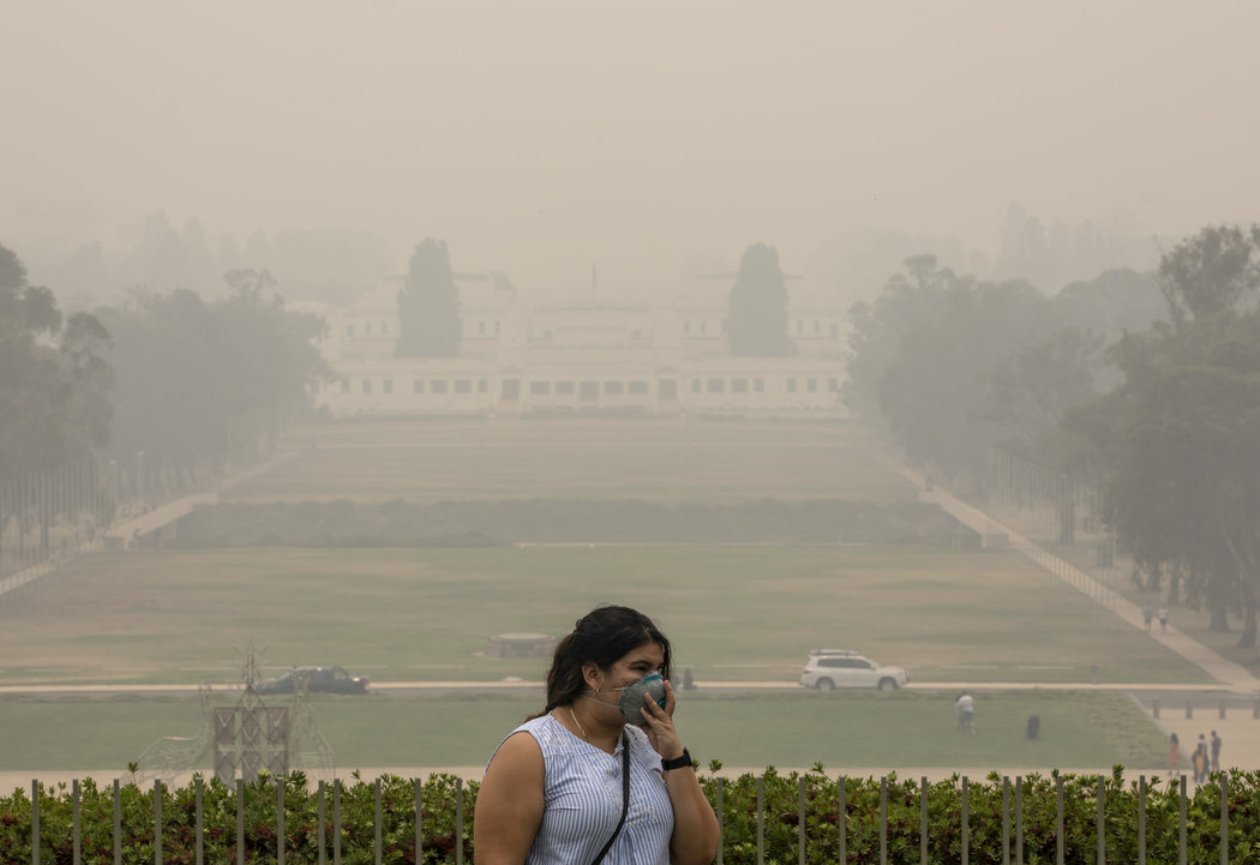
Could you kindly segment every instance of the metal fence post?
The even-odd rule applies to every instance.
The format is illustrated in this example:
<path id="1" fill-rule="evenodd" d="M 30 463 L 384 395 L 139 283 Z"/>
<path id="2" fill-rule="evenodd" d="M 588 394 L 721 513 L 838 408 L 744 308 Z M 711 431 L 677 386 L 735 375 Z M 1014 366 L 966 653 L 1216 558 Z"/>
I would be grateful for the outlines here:
<path id="1" fill-rule="evenodd" d="M 72 861 L 73 865 L 80 865 L 82 858 L 81 835 L 81 823 L 80 782 L 77 778 L 72 781 Z"/>
<path id="2" fill-rule="evenodd" d="M 245 848 L 244 811 L 245 785 L 243 779 L 239 778 L 236 781 L 236 824 L 237 842 L 236 859 L 237 865 L 245 865 Z"/>
<path id="3" fill-rule="evenodd" d="M 1219 779 L 1220 803 L 1220 865 L 1229 865 L 1229 781 L 1227 773 L 1221 772 Z"/>
<path id="4" fill-rule="evenodd" d="M 806 820 L 805 797 L 805 779 L 802 775 L 798 780 L 798 865 L 805 865 L 806 857 Z"/>
<path id="5" fill-rule="evenodd" d="M 880 865 L 887 865 L 888 844 L 887 831 L 888 780 L 886 775 L 881 778 L 879 812 L 879 829 Z"/>
<path id="6" fill-rule="evenodd" d="M 32 856 L 31 861 L 32 865 L 40 865 L 40 837 L 41 833 L 40 824 L 40 785 L 38 780 L 32 780 L 31 789 L 31 844 Z"/>
<path id="7" fill-rule="evenodd" d="M 969 865 L 970 832 L 969 827 L 969 781 L 967 776 L 963 776 L 961 791 L 961 865 Z"/>
<path id="8" fill-rule="evenodd" d="M 1056 861 L 1057 865 L 1065 865 L 1064 810 L 1063 778 L 1059 774 L 1056 778 Z"/>
<path id="9" fill-rule="evenodd" d="M 161 779 L 154 780 L 153 797 L 154 821 L 154 865 L 163 865 L 162 822 L 162 784 Z M 283 865 L 282 861 L 279 865 Z"/>
<path id="10" fill-rule="evenodd" d="M 1146 853 L 1147 793 L 1147 783 L 1145 775 L 1139 775 L 1138 804 L 1138 865 L 1146 865 Z"/>
<path id="11" fill-rule="evenodd" d="M 120 781 L 116 777 L 113 782 L 113 841 L 114 865 L 121 865 L 122 861 L 121 828 L 121 806 Z"/>
<path id="12" fill-rule="evenodd" d="M 326 784 L 322 780 L 318 783 L 317 792 L 317 865 L 326 865 Z M 420 859 L 417 854 L 417 862 Z"/>
<path id="13" fill-rule="evenodd" d="M 1024 865 L 1024 831 L 1023 808 L 1023 793 L 1022 776 L 1016 776 L 1015 785 L 1015 804 L 1016 844 L 1016 865 Z"/>
<path id="14" fill-rule="evenodd" d="M 415 861 L 418 863 L 422 861 L 422 850 L 423 846 L 422 835 L 423 809 L 423 783 L 420 778 L 416 778 L 413 783 L 414 791 L 415 842 Z"/>
<path id="15" fill-rule="evenodd" d="M 456 848 L 456 865 L 464 865 L 464 843 L 463 839 L 464 821 L 464 791 L 462 778 L 456 778 L 456 828 L 455 834 Z"/>
<path id="16" fill-rule="evenodd" d="M 341 823 L 341 792 L 342 786 L 340 778 L 335 778 L 333 784 L 333 857 L 334 865 L 341 865 L 341 844 L 342 840 Z"/>
<path id="17" fill-rule="evenodd" d="M 1185 775 L 1179 775 L 1179 825 L 1178 848 L 1178 859 L 1179 865 L 1187 865 L 1187 812 L 1186 779 Z"/>
<path id="18" fill-rule="evenodd" d="M 1098 774 L 1096 793 L 1097 806 L 1096 817 L 1096 838 L 1097 848 L 1096 859 L 1097 865 L 1106 865 L 1106 854 L 1105 843 L 1106 839 L 1105 822 L 1105 799 L 1106 793 L 1104 776 Z"/>
<path id="19" fill-rule="evenodd" d="M 928 795 L 928 782 L 926 776 L 921 776 L 920 785 L 920 865 L 928 865 L 928 834 L 929 818 Z"/>
<path id="20" fill-rule="evenodd" d="M 194 804 L 195 814 L 195 826 L 194 859 L 195 865 L 204 865 L 204 786 L 202 778 L 198 775 L 195 779 Z"/>

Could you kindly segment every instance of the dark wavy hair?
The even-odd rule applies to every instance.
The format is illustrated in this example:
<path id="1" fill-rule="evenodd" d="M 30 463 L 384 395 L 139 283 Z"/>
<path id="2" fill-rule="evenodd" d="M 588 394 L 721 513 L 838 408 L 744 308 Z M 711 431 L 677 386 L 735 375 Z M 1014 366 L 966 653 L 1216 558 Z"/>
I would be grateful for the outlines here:
<path id="1" fill-rule="evenodd" d="M 654 642 L 661 645 L 663 652 L 662 677 L 669 679 L 671 669 L 671 649 L 669 641 L 648 616 L 628 607 L 609 605 L 596 608 L 577 621 L 574 630 L 557 644 L 547 679 L 547 703 L 542 715 L 555 708 L 573 703 L 588 689 L 582 673 L 582 665 L 592 662 L 606 672 L 617 661 L 636 648 Z"/>

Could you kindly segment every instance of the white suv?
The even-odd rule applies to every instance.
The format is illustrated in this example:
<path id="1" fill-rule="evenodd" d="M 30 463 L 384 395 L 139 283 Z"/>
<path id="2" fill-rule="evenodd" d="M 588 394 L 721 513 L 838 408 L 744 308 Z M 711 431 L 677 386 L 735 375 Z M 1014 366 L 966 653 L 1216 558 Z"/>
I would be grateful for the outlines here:
<path id="1" fill-rule="evenodd" d="M 902 687 L 908 682 L 908 673 L 901 667 L 883 666 L 853 651 L 840 649 L 816 649 L 810 652 L 800 680 L 800 685 L 822 691 L 830 691 L 836 688 L 854 688 L 869 687 L 887 691 Z"/>

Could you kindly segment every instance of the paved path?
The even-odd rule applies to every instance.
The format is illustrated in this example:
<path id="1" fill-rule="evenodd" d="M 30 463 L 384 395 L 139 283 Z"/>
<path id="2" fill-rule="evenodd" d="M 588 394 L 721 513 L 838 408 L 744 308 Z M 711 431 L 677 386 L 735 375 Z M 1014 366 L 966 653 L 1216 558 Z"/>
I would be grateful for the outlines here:
<path id="1" fill-rule="evenodd" d="M 928 489 L 923 476 L 908 469 L 904 473 L 920 489 L 919 500 L 933 502 L 967 526 L 980 534 L 983 543 L 1003 535 L 1007 545 L 1036 563 L 1137 629 L 1146 630 L 1141 610 L 1137 605 L 1097 581 L 1068 562 L 1052 554 L 976 508 L 962 501 L 938 486 Z M 1165 633 L 1151 631 L 1150 636 L 1207 672 L 1211 677 L 1237 692 L 1260 695 L 1260 680 L 1240 665 L 1227 660 L 1173 626 L 1169 626 Z"/>

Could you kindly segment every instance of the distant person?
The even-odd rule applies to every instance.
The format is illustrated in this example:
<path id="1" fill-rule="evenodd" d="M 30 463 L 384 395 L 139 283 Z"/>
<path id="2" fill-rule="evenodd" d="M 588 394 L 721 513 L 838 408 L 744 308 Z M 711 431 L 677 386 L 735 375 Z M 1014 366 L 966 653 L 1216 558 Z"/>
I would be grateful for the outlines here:
<path id="1" fill-rule="evenodd" d="M 1040 725 L 1040 719 L 1038 715 L 1030 715 L 1027 722 L 1026 733 L 1027 739 L 1034 740 L 1039 737 Z"/>
<path id="2" fill-rule="evenodd" d="M 691 668 L 684 668 L 683 681 L 683 690 L 686 691 L 694 690 L 696 687 Z"/>
<path id="3" fill-rule="evenodd" d="M 1142 613 L 1144 625 L 1146 630 L 1150 632 L 1154 613 L 1152 606 L 1148 603 L 1142 607 Z"/>
<path id="4" fill-rule="evenodd" d="M 1156 612 L 1162 633 L 1166 633 L 1169 615 L 1169 611 L 1166 607 L 1162 607 Z"/>
<path id="5" fill-rule="evenodd" d="M 974 719 L 975 711 L 973 698 L 969 693 L 963 692 L 957 699 L 955 705 L 959 733 L 974 734 Z"/>
<path id="6" fill-rule="evenodd" d="M 1215 730 L 1211 731 L 1210 748 L 1210 764 L 1212 772 L 1220 772 L 1220 753 L 1222 744 L 1222 740 Z"/>
<path id="7" fill-rule="evenodd" d="M 1170 735 L 1168 759 L 1168 771 L 1170 778 L 1180 771 L 1181 757 L 1178 735 L 1175 732 Z"/>
<path id="8" fill-rule="evenodd" d="M 1191 759 L 1195 783 L 1200 784 L 1206 780 L 1210 766 L 1210 759 L 1205 735 L 1201 733 Z"/>

